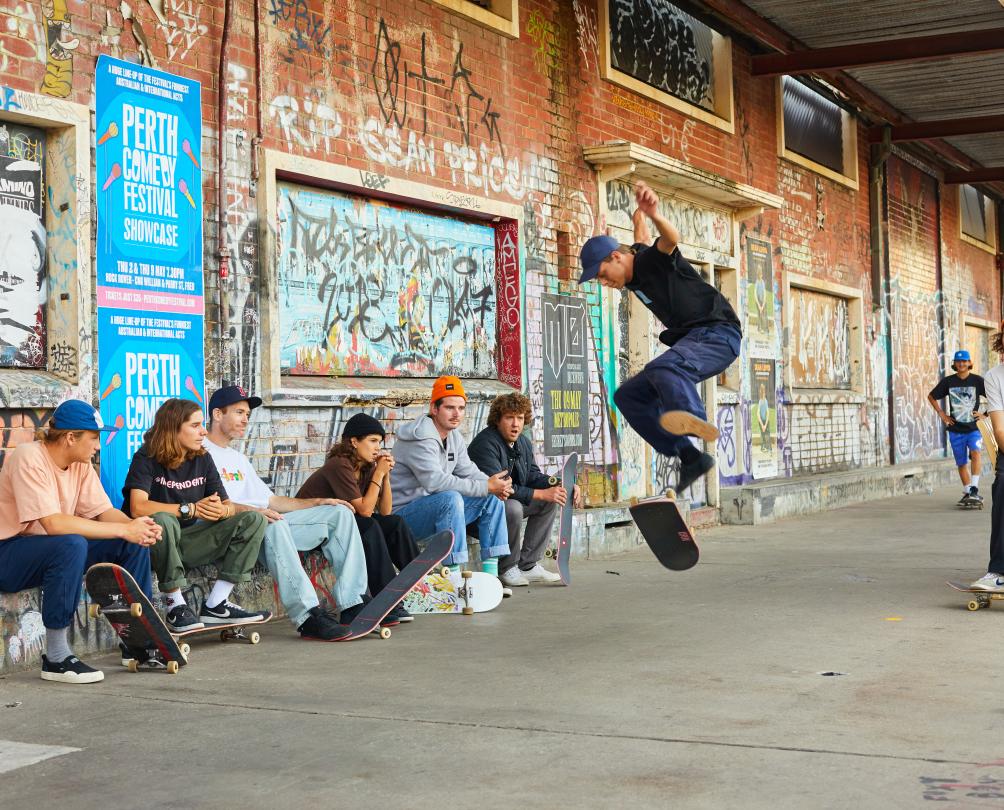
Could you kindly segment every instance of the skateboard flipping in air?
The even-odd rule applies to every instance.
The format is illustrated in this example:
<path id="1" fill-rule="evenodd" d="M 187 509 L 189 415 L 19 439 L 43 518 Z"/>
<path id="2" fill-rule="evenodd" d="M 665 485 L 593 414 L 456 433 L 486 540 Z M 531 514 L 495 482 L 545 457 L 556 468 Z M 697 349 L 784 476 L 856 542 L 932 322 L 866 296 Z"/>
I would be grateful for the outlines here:
<path id="1" fill-rule="evenodd" d="M 631 501 L 630 512 L 633 519 L 647 543 L 661 564 L 668 569 L 679 571 L 686 570 L 697 564 L 700 554 L 693 533 L 684 520 L 673 491 L 669 490 L 666 497 Z"/>

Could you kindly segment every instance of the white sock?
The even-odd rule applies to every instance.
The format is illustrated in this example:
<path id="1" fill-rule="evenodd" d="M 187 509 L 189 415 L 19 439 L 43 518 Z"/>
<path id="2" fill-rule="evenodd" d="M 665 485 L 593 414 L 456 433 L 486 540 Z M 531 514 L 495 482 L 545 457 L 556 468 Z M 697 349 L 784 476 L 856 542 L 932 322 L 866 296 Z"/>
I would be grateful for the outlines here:
<path id="1" fill-rule="evenodd" d="M 187 604 L 180 589 L 179 590 L 165 593 L 164 595 L 168 604 L 168 611 L 178 606 Z"/>
<path id="2" fill-rule="evenodd" d="M 227 599 L 235 586 L 235 584 L 221 579 L 218 579 L 214 584 L 209 595 L 206 598 L 205 602 L 208 607 L 214 608 Z"/>
<path id="3" fill-rule="evenodd" d="M 979 474 L 973 474 L 971 477 L 971 485 L 974 487 L 978 487 L 979 481 Z"/>

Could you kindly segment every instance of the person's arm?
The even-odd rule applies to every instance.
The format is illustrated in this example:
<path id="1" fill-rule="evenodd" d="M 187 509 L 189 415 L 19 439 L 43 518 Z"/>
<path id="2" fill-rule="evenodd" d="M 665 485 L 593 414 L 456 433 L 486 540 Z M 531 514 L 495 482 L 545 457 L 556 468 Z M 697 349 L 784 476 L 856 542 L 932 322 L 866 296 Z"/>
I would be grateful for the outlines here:
<path id="1" fill-rule="evenodd" d="M 380 514 L 385 516 L 391 514 L 393 510 L 393 501 L 391 481 L 391 477 L 388 473 L 384 480 L 383 488 L 381 490 L 377 508 Z"/>
<path id="2" fill-rule="evenodd" d="M 942 409 L 939 401 L 945 397 L 947 393 L 940 382 L 937 386 L 929 392 L 927 399 L 938 415 L 940 419 L 946 426 L 952 426 L 956 421 Z"/>
<path id="3" fill-rule="evenodd" d="M 428 439 L 415 442 L 407 460 L 407 466 L 428 492 L 455 491 L 470 497 L 480 497 L 489 494 L 487 478 L 470 460 L 464 447 L 461 454 L 467 466 L 459 464 L 455 470 L 462 471 L 468 466 L 478 477 L 447 473 L 441 466 L 439 449 L 435 440 Z"/>
<path id="4" fill-rule="evenodd" d="M 643 182 L 639 182 L 635 187 L 637 207 L 653 222 L 659 232 L 660 236 L 656 244 L 657 249 L 661 252 L 668 254 L 672 254 L 680 242 L 682 238 L 678 230 L 658 210 L 658 196 Z"/>
<path id="5" fill-rule="evenodd" d="M 77 534 L 89 539 L 120 539 L 143 546 L 150 546 L 157 542 L 161 534 L 160 528 L 150 517 L 139 517 L 131 519 L 119 510 L 113 508 L 101 513 L 95 519 L 91 519 L 60 513 L 40 518 L 39 522 L 46 534 L 53 535 Z"/>
<path id="6" fill-rule="evenodd" d="M 633 244 L 650 244 L 652 240 L 652 235 L 648 225 L 647 215 L 639 208 L 634 211 L 632 215 L 633 233 Z"/>

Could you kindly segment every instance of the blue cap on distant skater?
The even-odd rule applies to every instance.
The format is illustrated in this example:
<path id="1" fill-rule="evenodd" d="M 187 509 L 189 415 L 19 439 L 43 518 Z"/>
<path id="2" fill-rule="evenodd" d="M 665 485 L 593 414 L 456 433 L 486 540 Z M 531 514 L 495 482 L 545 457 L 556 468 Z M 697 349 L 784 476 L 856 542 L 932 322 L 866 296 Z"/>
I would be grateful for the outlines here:
<path id="1" fill-rule="evenodd" d="M 966 350 L 959 350 L 954 354 L 953 361 L 971 361 L 970 353 Z"/>

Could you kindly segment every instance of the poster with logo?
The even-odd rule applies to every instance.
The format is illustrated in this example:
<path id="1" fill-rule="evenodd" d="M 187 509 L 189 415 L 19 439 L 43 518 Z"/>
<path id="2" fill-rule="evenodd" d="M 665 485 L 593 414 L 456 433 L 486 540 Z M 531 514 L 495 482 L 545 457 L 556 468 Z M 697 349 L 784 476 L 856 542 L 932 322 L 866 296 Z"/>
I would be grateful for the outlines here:
<path id="1" fill-rule="evenodd" d="M 750 427 L 751 443 L 751 473 L 754 480 L 778 476 L 776 418 L 776 365 L 775 360 L 751 359 Z"/>
<path id="2" fill-rule="evenodd" d="M 574 451 L 583 452 L 587 449 L 589 436 L 588 391 L 588 373 L 586 350 L 586 300 L 544 293 L 542 297 L 543 315 L 543 413 L 544 454 L 550 456 L 567 455 Z"/>
<path id="3" fill-rule="evenodd" d="M 748 237 L 746 241 L 747 273 L 747 335 L 750 354 L 757 356 L 776 357 L 778 350 L 776 319 L 777 304 L 774 287 L 772 255 L 772 250 L 770 242 Z"/>
<path id="4" fill-rule="evenodd" d="M 204 383 L 203 223 L 201 134 L 201 87 L 198 82 L 101 55 L 96 69 L 96 184 L 97 234 L 96 249 L 98 342 L 99 410 L 104 422 L 117 430 L 102 436 L 101 481 L 115 506 L 122 504 L 121 488 L 131 460 L 161 403 L 177 396 L 205 404 Z"/>

